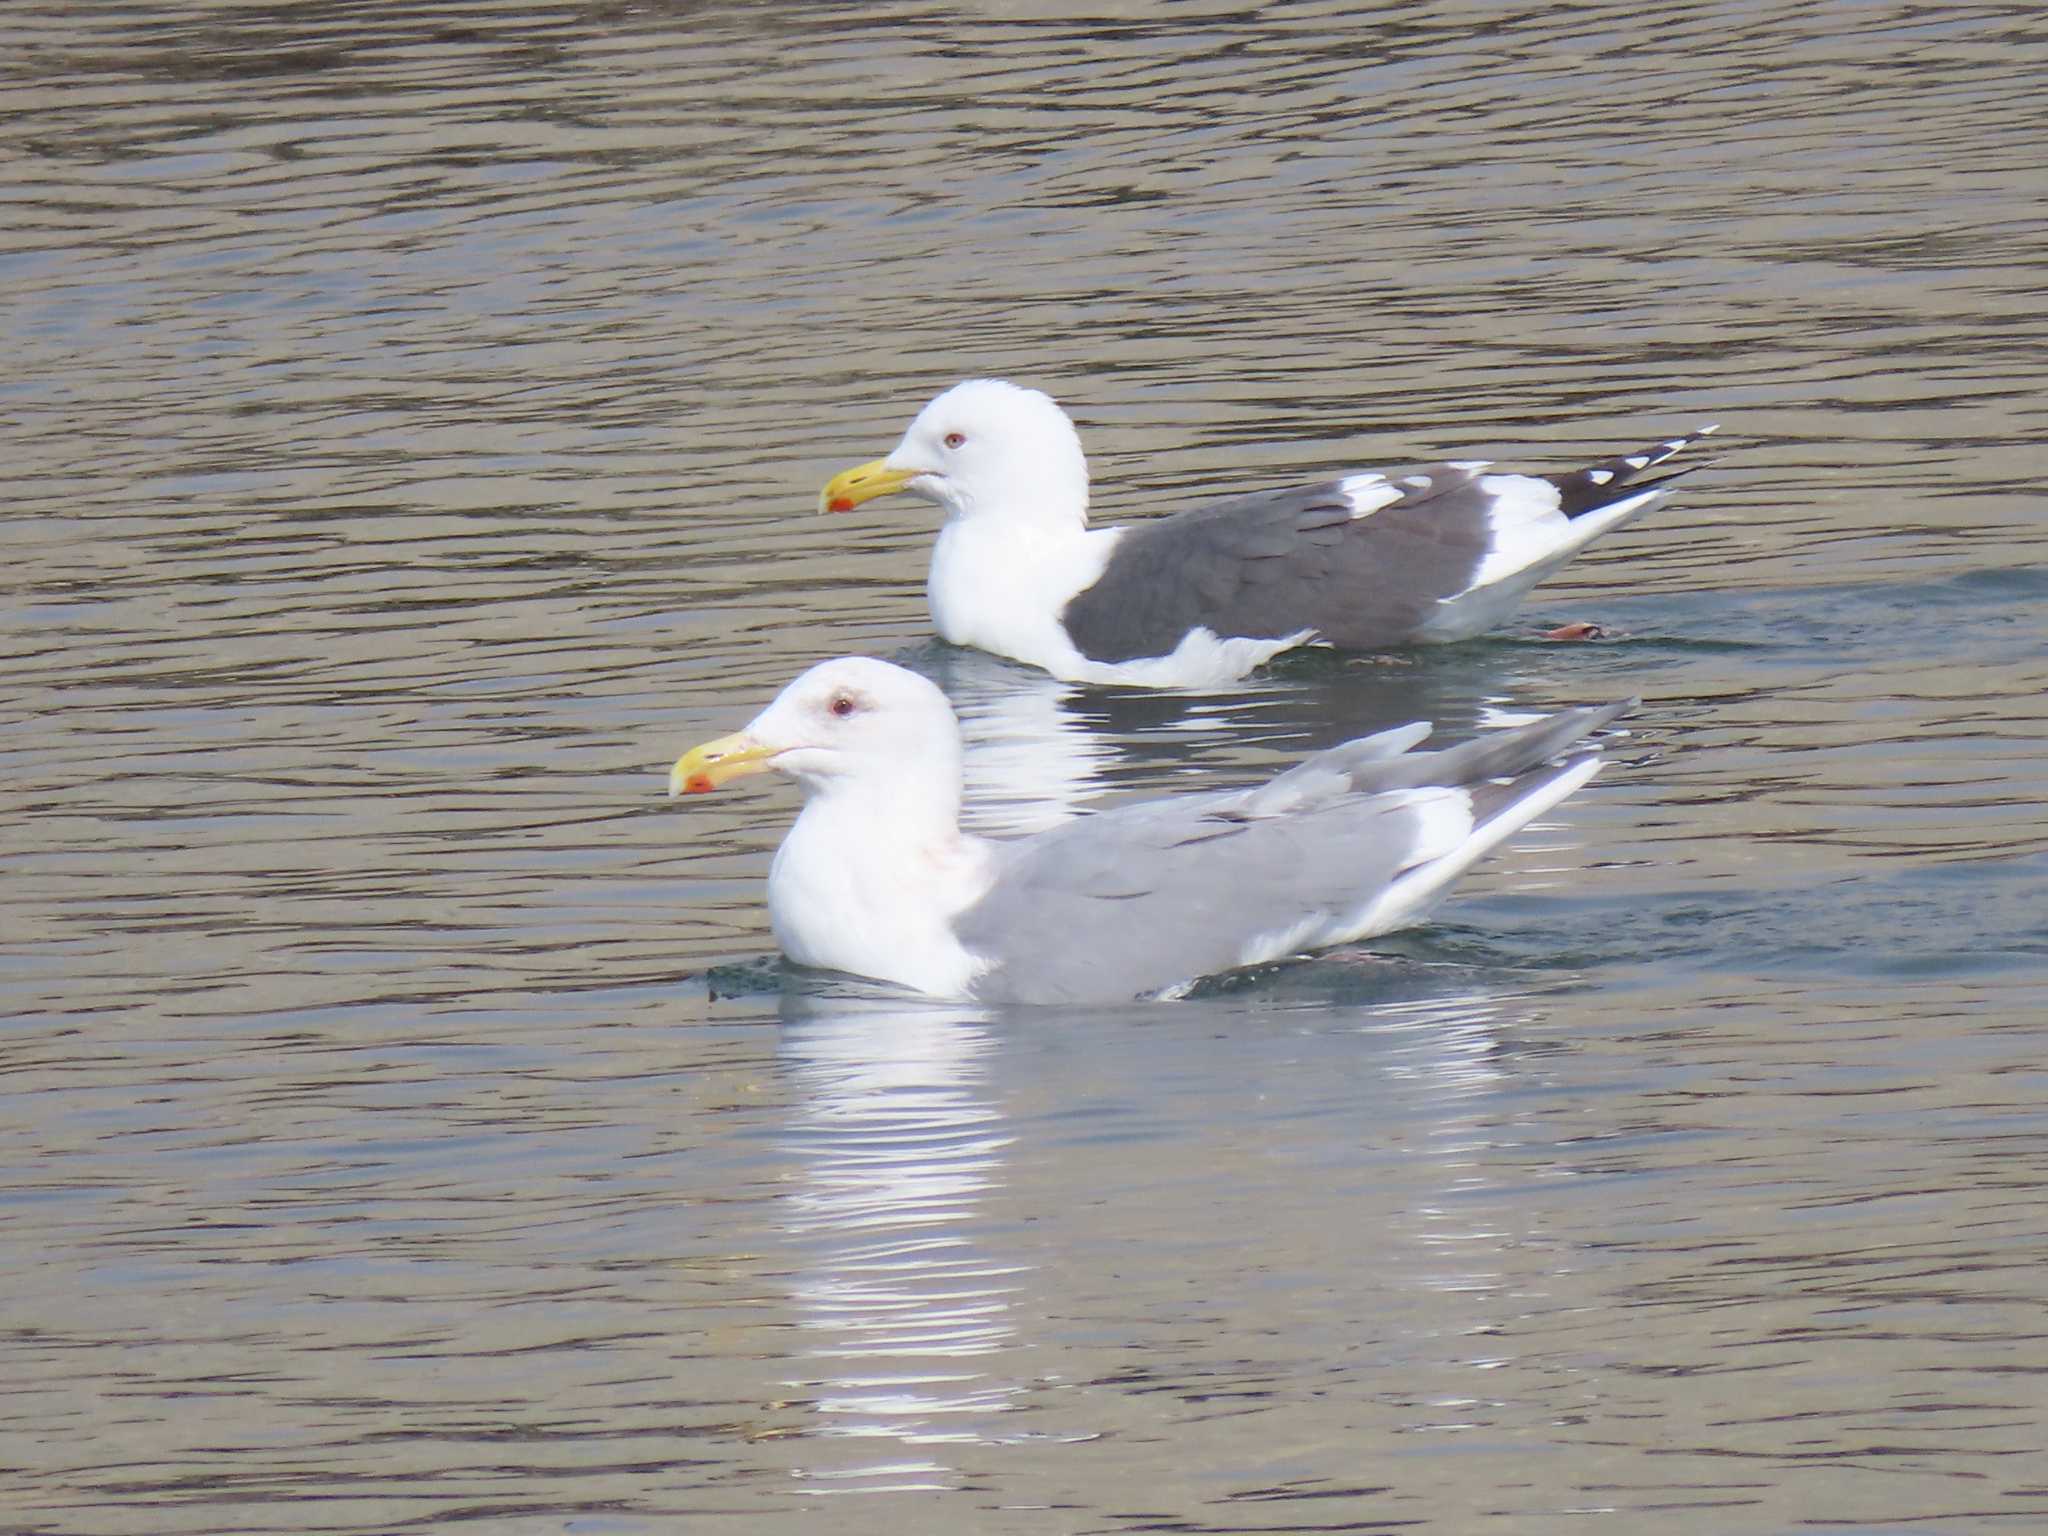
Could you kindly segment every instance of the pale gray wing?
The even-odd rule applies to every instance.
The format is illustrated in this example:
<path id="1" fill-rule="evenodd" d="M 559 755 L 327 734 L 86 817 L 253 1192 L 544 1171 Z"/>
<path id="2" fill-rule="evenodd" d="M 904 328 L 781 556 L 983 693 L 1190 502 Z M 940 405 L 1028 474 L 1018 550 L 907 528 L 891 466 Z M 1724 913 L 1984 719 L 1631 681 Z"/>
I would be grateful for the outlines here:
<path id="1" fill-rule="evenodd" d="M 1405 866 L 1422 829 L 1421 813 L 1396 798 L 1346 794 L 1312 810 L 1252 819 L 1227 814 L 1241 797 L 1233 795 L 1182 796 L 1103 812 L 998 848 L 996 875 L 989 893 L 954 923 L 959 940 L 990 967 L 973 990 L 986 1001 L 1045 1003 L 1131 998 L 1239 965 L 1249 944 L 1337 906 L 1358 905 L 1386 886 Z"/>
<path id="2" fill-rule="evenodd" d="M 1354 792 L 1368 793 L 1427 786 L 1479 786 L 1524 775 L 1559 757 L 1580 740 L 1603 729 L 1638 706 L 1640 700 L 1631 698 L 1611 704 L 1564 710 L 1510 729 L 1485 733 L 1455 747 L 1431 752 L 1387 752 L 1385 744 L 1418 727 L 1401 727 L 1342 744 L 1312 756 L 1265 787 L 1268 791 L 1285 785 L 1290 778 L 1337 766 L 1344 771 Z"/>
<path id="3" fill-rule="evenodd" d="M 1508 814 L 1556 770 L 1547 766 L 1578 741 L 1632 708 L 1634 700 L 1603 707 L 1571 710 L 1437 752 L 1409 752 L 1428 727 L 1406 725 L 1330 748 L 1255 789 L 1171 797 L 1106 811 L 996 848 L 997 866 L 989 893 L 955 921 L 956 937 L 989 965 L 975 993 L 988 1001 L 1059 1002 L 1134 997 L 1237 966 L 1253 942 L 1336 912 L 1363 908 L 1427 853 L 1426 811 L 1407 790 L 1462 790 L 1474 825 Z"/>

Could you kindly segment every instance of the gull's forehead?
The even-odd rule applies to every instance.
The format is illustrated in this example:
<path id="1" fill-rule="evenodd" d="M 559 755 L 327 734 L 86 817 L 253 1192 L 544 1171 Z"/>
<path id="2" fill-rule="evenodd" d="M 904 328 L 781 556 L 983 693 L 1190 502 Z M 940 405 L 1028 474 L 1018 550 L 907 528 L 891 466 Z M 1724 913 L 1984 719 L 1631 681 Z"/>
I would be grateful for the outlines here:
<path id="1" fill-rule="evenodd" d="M 942 423 L 986 423 L 992 420 L 1026 419 L 1056 408 L 1048 397 L 1037 391 L 1024 389 L 1004 380 L 969 380 L 954 386 L 933 399 L 916 418 L 918 426 L 936 426 Z"/>
<path id="2" fill-rule="evenodd" d="M 942 696 L 929 681 L 905 669 L 871 658 L 845 657 L 818 664 L 801 676 L 792 687 L 792 692 L 802 699 L 819 699 L 841 691 L 855 692 L 876 703 L 908 702 Z"/>
<path id="3" fill-rule="evenodd" d="M 852 688 L 864 688 L 866 680 L 861 669 L 851 665 L 845 660 L 817 664 L 798 678 L 791 688 L 791 692 L 801 698 L 810 699 L 821 698 L 837 690 Z"/>
<path id="4" fill-rule="evenodd" d="M 806 676 L 830 683 L 844 682 L 871 681 L 903 673 L 904 669 L 876 659 L 863 657 L 843 657 L 816 664 Z"/>

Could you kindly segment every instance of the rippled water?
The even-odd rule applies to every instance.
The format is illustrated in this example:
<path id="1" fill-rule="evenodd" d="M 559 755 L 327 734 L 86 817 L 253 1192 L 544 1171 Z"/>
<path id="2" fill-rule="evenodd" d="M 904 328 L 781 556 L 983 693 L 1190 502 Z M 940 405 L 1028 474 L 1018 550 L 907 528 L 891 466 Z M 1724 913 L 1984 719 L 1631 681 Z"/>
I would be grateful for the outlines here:
<path id="1" fill-rule="evenodd" d="M 1 14 L 4 502 L 0 1138 L 0 1525 L 23 1532 L 668 1531 L 708 1523 L 850 1531 L 1526 1531 L 2033 1530 L 2048 1522 L 2042 1317 L 2048 1306 L 2048 608 L 2040 144 L 2025 105 L 2048 29 L 2031 6 L 1334 7 L 765 6 L 66 6 L 20 0 Z M 659 774 L 680 747 L 739 725 L 802 663 L 848 649 L 902 656 L 942 679 L 968 719 L 977 824 L 1012 829 L 1192 779 L 1238 778 L 1381 723 L 1431 717 L 1447 739 L 1570 702 L 1642 695 L 1625 760 L 1481 872 L 1430 929 L 1151 1008 L 989 1013 L 780 989 L 760 881 L 794 799 L 777 786 L 670 807 Z M 824 476 L 885 449 L 923 397 L 984 371 L 1052 388 L 1081 420 L 1109 516 L 1352 466 L 1482 454 L 1553 468 L 1718 418 L 1719 463 L 1535 597 L 1511 633 L 1422 655 L 1291 658 L 1238 690 L 1186 698 L 1073 688 L 931 643 L 920 592 L 930 519 L 908 503 L 812 517 Z M 1619 637 L 1584 647 L 1531 638 L 1582 617 Z"/>

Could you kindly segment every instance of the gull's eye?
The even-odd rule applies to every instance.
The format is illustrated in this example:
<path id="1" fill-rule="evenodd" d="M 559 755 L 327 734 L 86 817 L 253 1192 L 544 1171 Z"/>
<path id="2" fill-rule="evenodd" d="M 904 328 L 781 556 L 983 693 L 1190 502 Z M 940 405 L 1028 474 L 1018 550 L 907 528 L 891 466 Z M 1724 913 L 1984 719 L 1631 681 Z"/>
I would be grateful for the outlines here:
<path id="1" fill-rule="evenodd" d="M 944 445 L 949 449 L 958 449 L 965 445 L 966 439 L 965 434 L 956 431 L 947 434 L 944 439 Z"/>
<path id="2" fill-rule="evenodd" d="M 846 718 L 856 713 L 857 705 L 852 696 L 842 693 L 834 696 L 829 703 L 829 708 L 832 715 L 838 718 Z"/>

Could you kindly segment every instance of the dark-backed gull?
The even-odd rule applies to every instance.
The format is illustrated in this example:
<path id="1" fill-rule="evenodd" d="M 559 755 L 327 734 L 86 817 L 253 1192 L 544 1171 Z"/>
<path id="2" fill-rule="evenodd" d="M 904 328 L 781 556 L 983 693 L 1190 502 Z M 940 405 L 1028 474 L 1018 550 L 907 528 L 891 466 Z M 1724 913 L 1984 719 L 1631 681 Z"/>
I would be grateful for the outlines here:
<path id="1" fill-rule="evenodd" d="M 1168 516 L 1105 529 L 1088 527 L 1089 476 L 1078 435 L 1064 411 L 1044 393 L 986 378 L 957 384 L 925 406 L 889 456 L 835 475 L 821 493 L 820 508 L 839 512 L 901 490 L 939 504 L 946 513 L 933 553 L 926 591 L 936 628 L 945 640 L 1020 660 L 1069 681 L 1194 688 L 1228 682 L 1298 644 L 1369 650 L 1472 637 L 1497 625 L 1534 585 L 1600 535 L 1624 524 L 1667 493 L 1664 484 L 1685 470 L 1647 476 L 1713 427 L 1572 472 L 1549 476 L 1493 472 L 1484 461 L 1446 462 L 1403 471 L 1361 471 L 1311 485 L 1238 496 Z"/>

